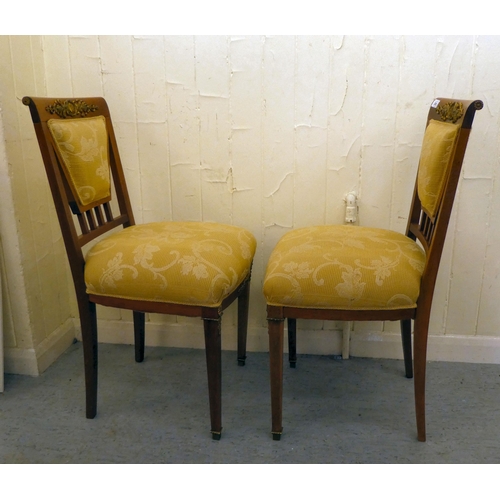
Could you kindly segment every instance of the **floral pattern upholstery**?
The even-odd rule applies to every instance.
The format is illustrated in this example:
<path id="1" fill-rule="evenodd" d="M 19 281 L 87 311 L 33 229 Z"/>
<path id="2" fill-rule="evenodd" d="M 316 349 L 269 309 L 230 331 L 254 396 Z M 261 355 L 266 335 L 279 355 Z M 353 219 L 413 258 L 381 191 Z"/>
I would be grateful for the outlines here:
<path id="1" fill-rule="evenodd" d="M 62 160 L 62 165 L 65 170 L 66 176 L 72 185 L 73 194 L 82 207 L 101 200 L 110 199 L 110 174 L 108 144 L 108 138 L 104 116 L 97 117 L 60 120 L 56 119 L 48 120 L 47 123 L 57 150 Z"/>
<path id="2" fill-rule="evenodd" d="M 324 309 L 368 310 L 414 308 L 419 295 L 421 278 L 425 264 L 425 254 L 419 245 L 409 238 L 395 231 L 354 226 L 341 225 L 337 226 L 317 226 L 293 230 L 286 234 L 277 244 L 270 257 L 264 281 L 263 291 L 269 305 Z"/>
<path id="3" fill-rule="evenodd" d="M 460 126 L 451 123 L 434 120 L 430 120 L 424 135 L 418 174 L 418 193 L 422 206 L 432 218 L 436 215 L 437 208 L 445 181 L 449 163 L 455 148 L 457 138 Z"/>
<path id="4" fill-rule="evenodd" d="M 203 222 L 159 222 L 131 226 L 102 240 L 90 249 L 86 255 L 85 280 L 88 294 L 191 305 L 217 307 L 249 275 L 257 241 L 249 231 L 234 226 Z"/>

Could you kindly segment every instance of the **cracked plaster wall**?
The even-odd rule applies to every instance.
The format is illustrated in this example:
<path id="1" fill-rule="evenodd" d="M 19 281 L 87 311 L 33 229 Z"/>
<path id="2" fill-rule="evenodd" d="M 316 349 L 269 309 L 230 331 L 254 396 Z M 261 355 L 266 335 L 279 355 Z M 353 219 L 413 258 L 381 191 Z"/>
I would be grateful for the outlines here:
<path id="1" fill-rule="evenodd" d="M 63 96 L 104 95 L 110 107 L 137 221 L 174 220 L 212 220 L 244 226 L 256 235 L 259 245 L 253 272 L 249 338 L 249 350 L 267 350 L 265 303 L 260 292 L 266 261 L 275 242 L 289 229 L 313 224 L 342 223 L 345 193 L 355 191 L 359 194 L 360 224 L 404 231 L 428 106 L 436 96 L 483 99 L 486 107 L 477 113 L 438 281 L 431 324 L 430 358 L 500 362 L 500 316 L 496 301 L 500 295 L 498 245 L 500 238 L 498 173 L 500 97 L 500 36 L 257 36 L 241 37 L 219 36 L 0 36 L 1 92 L 10 188 L 21 262 L 7 268 L 6 282 L 26 301 L 26 311 L 11 310 L 4 321 L 6 354 L 8 359 L 24 359 L 26 351 L 40 365 L 39 358 L 78 331 L 71 281 L 28 111 L 20 102 L 28 94 Z M 352 346 L 353 354 L 400 357 L 397 324 L 355 323 Z M 148 341 L 152 344 L 203 347 L 200 320 L 150 316 Z M 305 320 L 298 325 L 309 333 L 299 338 L 301 352 L 338 353 L 341 325 Z M 130 313 L 100 309 L 102 341 L 131 342 Z M 235 349 L 235 312 L 230 310 L 224 316 L 223 347 Z"/>

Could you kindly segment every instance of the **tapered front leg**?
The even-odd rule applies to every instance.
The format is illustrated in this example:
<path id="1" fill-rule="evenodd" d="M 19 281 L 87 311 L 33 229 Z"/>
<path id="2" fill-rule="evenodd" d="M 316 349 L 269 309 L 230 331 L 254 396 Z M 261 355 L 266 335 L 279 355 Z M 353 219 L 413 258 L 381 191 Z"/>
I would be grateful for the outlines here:
<path id="1" fill-rule="evenodd" d="M 269 347 L 270 372 L 271 392 L 272 428 L 272 435 L 274 440 L 280 440 L 282 432 L 282 410 L 283 388 L 283 353 L 284 331 L 284 319 L 274 320 L 276 319 L 268 319 Z"/>
<path id="2" fill-rule="evenodd" d="M 144 360 L 145 344 L 145 313 L 137 311 L 133 311 L 134 329 L 135 353 L 135 362 L 141 362 Z"/>
<path id="3" fill-rule="evenodd" d="M 412 378 L 413 376 L 412 346 L 411 331 L 411 319 L 406 319 L 400 321 L 401 328 L 401 332 L 403 351 L 405 370 L 405 374 L 407 378 Z"/>
<path id="4" fill-rule="evenodd" d="M 238 298 L 238 323 L 237 358 L 239 366 L 244 366 L 246 358 L 246 349 L 248 325 L 249 303 L 250 279 L 247 280 Z"/>
<path id="5" fill-rule="evenodd" d="M 220 439 L 222 429 L 221 418 L 221 414 L 222 410 L 221 405 L 221 317 L 217 319 L 205 319 L 204 324 L 206 355 L 208 380 L 209 400 L 212 438 L 216 440 Z"/>
<path id="6" fill-rule="evenodd" d="M 84 359 L 85 382 L 86 394 L 86 418 L 92 419 L 96 416 L 97 406 L 98 367 L 97 323 L 96 310 L 96 305 L 88 300 L 84 302 L 83 299 L 79 304 L 80 319 Z"/>

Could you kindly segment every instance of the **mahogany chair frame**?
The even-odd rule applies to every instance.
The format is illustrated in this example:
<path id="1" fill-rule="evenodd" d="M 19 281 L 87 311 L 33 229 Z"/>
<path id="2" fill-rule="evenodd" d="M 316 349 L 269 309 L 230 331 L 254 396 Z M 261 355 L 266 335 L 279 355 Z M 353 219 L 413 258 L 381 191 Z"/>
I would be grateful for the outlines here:
<path id="1" fill-rule="evenodd" d="M 238 298 L 238 346 L 237 359 L 240 366 L 245 365 L 249 298 L 250 273 L 237 289 L 223 301 L 220 307 L 207 307 L 109 297 L 87 294 L 84 278 L 85 261 L 83 247 L 97 238 L 118 227 L 126 228 L 135 224 L 133 213 L 110 114 L 106 101 L 100 97 L 72 98 L 50 98 L 25 96 L 21 102 L 29 107 L 55 206 L 72 274 L 80 318 L 84 360 L 86 395 L 86 417 L 90 419 L 95 417 L 97 409 L 98 365 L 98 339 L 96 305 L 132 310 L 133 315 L 135 350 L 135 361 L 140 362 L 144 361 L 145 341 L 145 313 L 157 313 L 202 318 L 204 324 L 211 430 L 213 439 L 219 439 L 222 431 L 221 406 L 221 317 L 224 310 Z M 109 200 L 82 209 L 73 195 L 59 158 L 47 124 L 48 119 L 58 119 L 99 116 L 104 116 L 109 139 L 109 152 L 112 180 L 119 212 L 114 214 Z"/>
<path id="2" fill-rule="evenodd" d="M 294 367 L 296 363 L 296 318 L 344 321 L 400 321 L 405 371 L 406 377 L 410 378 L 414 377 L 414 390 L 418 441 L 426 441 L 425 398 L 425 386 L 428 331 L 433 295 L 442 252 L 465 153 L 475 113 L 483 107 L 482 100 L 462 100 L 439 98 L 439 107 L 431 106 L 427 118 L 426 127 L 431 119 L 443 121 L 449 120 L 461 124 L 455 152 L 448 171 L 436 214 L 433 218 L 421 206 L 416 181 L 405 235 L 421 244 L 426 254 L 426 263 L 421 282 L 421 288 L 416 308 L 395 310 L 335 310 L 313 309 L 267 305 L 267 312 L 269 339 L 272 423 L 272 438 L 279 441 L 282 432 L 283 360 L 284 320 L 288 319 L 289 358 L 290 366 Z M 414 322 L 413 343 L 414 358 L 412 364 L 412 321 Z M 460 114 L 459 110 L 463 110 L 462 116 L 455 118 Z"/>

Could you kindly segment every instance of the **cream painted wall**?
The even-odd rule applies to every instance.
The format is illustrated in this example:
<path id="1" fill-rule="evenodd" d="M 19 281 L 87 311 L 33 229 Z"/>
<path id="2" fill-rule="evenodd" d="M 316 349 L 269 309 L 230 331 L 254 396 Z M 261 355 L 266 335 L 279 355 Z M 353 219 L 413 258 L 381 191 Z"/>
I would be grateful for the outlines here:
<path id="1" fill-rule="evenodd" d="M 73 292 L 64 251 L 28 111 L 20 101 L 24 95 L 82 96 L 104 95 L 112 112 L 137 222 L 169 219 L 212 220 L 242 225 L 254 233 L 259 242 L 253 274 L 249 337 L 249 350 L 267 350 L 266 312 L 261 290 L 265 264 L 274 244 L 288 229 L 313 224 L 342 223 L 345 193 L 355 191 L 359 194 L 361 224 L 404 231 L 427 110 L 434 97 L 480 98 L 486 105 L 476 116 L 436 291 L 428 358 L 500 363 L 499 258 L 500 229 L 499 214 L 500 36 L 249 36 L 241 37 L 219 36 L 0 36 L 0 90 L 8 165 L 0 167 L 9 184 L 0 188 L 11 202 L 12 217 L 1 214 L 9 306 L 4 322 L 7 370 L 39 373 L 66 347 L 78 330 Z M 398 323 L 355 323 L 351 346 L 351 355 L 401 357 Z M 152 316 L 148 324 L 148 344 L 200 347 L 204 344 L 200 320 Z M 300 321 L 299 351 L 330 354 L 340 352 L 341 324 L 315 321 Z M 100 309 L 100 341 L 132 342 L 131 313 Z M 224 315 L 223 348 L 235 349 L 235 310 Z"/>
<path id="2" fill-rule="evenodd" d="M 4 328 L 5 368 L 7 372 L 37 375 L 53 362 L 70 344 L 75 336 L 73 300 L 65 254 L 47 183 L 33 133 L 33 126 L 19 97 L 21 93 L 43 92 L 45 87 L 42 39 L 20 36 L 14 37 L 0 36 L 0 93 L 7 162 L 0 164 L 1 184 L 0 188 L 1 196 L 0 230 L 2 239 L 3 263 Z"/>

